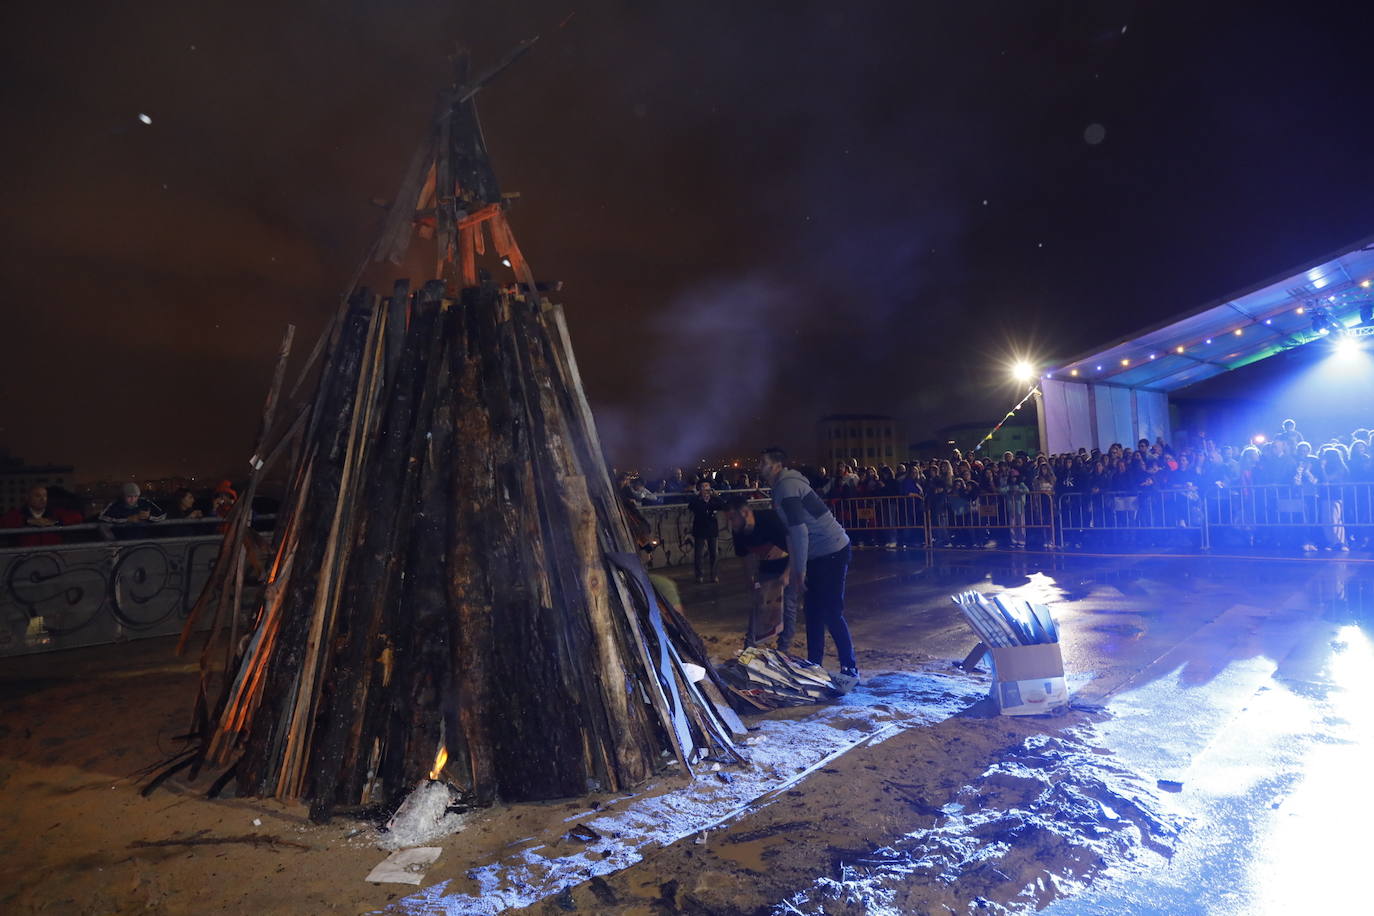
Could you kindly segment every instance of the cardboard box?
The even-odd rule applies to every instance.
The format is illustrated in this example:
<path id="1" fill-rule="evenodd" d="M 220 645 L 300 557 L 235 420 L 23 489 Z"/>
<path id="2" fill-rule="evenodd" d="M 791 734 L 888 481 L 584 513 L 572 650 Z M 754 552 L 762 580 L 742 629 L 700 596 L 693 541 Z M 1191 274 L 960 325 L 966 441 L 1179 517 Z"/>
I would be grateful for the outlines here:
<path id="1" fill-rule="evenodd" d="M 991 695 L 1001 714 L 1008 715 L 1049 714 L 1052 710 L 1069 702 L 1060 645 L 1051 643 L 1029 646 L 995 647 L 989 650 L 993 663 Z"/>

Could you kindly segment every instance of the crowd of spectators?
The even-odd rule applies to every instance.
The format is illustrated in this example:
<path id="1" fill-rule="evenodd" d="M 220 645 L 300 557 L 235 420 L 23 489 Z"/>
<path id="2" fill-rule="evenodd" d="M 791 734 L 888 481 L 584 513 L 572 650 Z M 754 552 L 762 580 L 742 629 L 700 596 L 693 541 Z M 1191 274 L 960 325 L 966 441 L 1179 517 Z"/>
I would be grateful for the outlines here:
<path id="1" fill-rule="evenodd" d="M 62 491 L 54 493 L 41 483 L 30 488 L 23 503 L 0 516 L 0 529 L 22 529 L 24 533 L 0 537 L 0 547 L 32 547 L 112 539 L 136 539 L 154 537 L 178 537 L 221 534 L 225 528 L 222 522 L 238 500 L 238 493 L 227 479 L 210 490 L 199 493 L 183 488 L 172 493 L 166 509 L 134 482 L 124 484 L 118 497 L 108 502 L 97 512 L 81 512 L 75 495 Z M 78 526 L 75 531 L 63 531 Z"/>
<path id="2" fill-rule="evenodd" d="M 1059 454 L 960 454 L 893 465 L 863 466 L 852 460 L 832 468 L 800 468 L 850 530 L 858 546 L 922 546 L 926 513 L 935 546 L 1045 546 L 1092 539 L 1076 533 L 1096 529 L 1197 529 L 1205 512 L 1212 523 L 1234 530 L 1245 541 L 1335 550 L 1368 545 L 1374 518 L 1371 496 L 1374 480 L 1370 429 L 1363 428 L 1313 444 L 1290 418 L 1271 436 L 1258 436 L 1248 446 L 1222 445 L 1202 436 L 1192 445 L 1176 447 L 1160 439 Z M 692 474 L 676 468 L 663 475 L 616 474 L 622 497 L 637 506 L 687 503 L 703 480 L 717 492 L 736 491 L 763 498 L 758 479 L 746 469 L 729 468 Z M 711 564 L 698 574 L 712 575 Z"/>
<path id="3" fill-rule="evenodd" d="M 1295 529 L 1304 549 L 1348 549 L 1350 543 L 1368 544 L 1371 488 L 1346 485 L 1374 483 L 1370 430 L 1364 427 L 1313 446 L 1289 419 L 1273 437 L 1258 436 L 1252 444 L 1239 448 L 1203 438 L 1198 445 L 1176 448 L 1159 439 L 1097 449 L 1049 455 L 1005 452 L 1000 457 L 954 452 L 950 458 L 865 468 L 852 463 L 813 472 L 816 490 L 832 500 L 905 496 L 927 501 L 937 544 L 973 545 L 994 528 L 1013 547 L 1027 546 L 1027 522 L 1043 546 L 1053 546 L 1056 539 L 1045 534 L 1066 517 L 1077 527 L 1161 527 L 1176 522 L 1185 528 L 1195 519 L 1187 513 L 1213 512 L 1212 520 L 1238 527 L 1284 526 Z M 885 529 L 881 512 L 869 523 L 889 545 L 902 546 L 900 533 Z M 1291 541 L 1292 531 L 1273 537 Z M 1362 527 L 1357 533 L 1346 530 L 1353 523 Z M 1202 497 L 1218 494 L 1209 504 Z M 980 525 L 980 515 L 992 524 Z"/>
<path id="4" fill-rule="evenodd" d="M 681 468 L 673 468 L 661 474 L 650 468 L 643 473 L 611 469 L 611 476 L 623 498 L 639 506 L 687 504 L 698 491 L 700 484 L 709 483 L 716 494 L 739 492 L 761 498 L 765 496 L 756 472 L 732 466 L 720 469 L 701 469 L 689 472 Z"/>

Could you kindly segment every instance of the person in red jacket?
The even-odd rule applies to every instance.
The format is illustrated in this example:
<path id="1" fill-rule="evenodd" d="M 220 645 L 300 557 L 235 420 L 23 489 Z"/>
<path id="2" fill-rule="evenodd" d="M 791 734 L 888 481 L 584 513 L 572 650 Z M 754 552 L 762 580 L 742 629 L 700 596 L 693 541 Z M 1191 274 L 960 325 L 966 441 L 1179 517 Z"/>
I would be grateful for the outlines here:
<path id="1" fill-rule="evenodd" d="M 77 513 L 55 507 L 49 506 L 47 486 L 35 485 L 30 489 L 24 506 L 14 509 L 0 517 L 0 528 L 17 529 L 21 528 L 32 529 L 34 533 L 28 533 L 16 538 L 0 538 L 0 546 L 18 546 L 27 547 L 56 545 L 62 543 L 63 538 L 55 529 L 61 526 L 80 524 L 83 518 Z"/>
<path id="2" fill-rule="evenodd" d="M 212 512 L 219 517 L 226 520 L 239 498 L 230 481 L 224 479 L 215 489 L 212 501 Z M 219 529 L 222 533 L 228 530 L 228 525 L 222 525 Z"/>

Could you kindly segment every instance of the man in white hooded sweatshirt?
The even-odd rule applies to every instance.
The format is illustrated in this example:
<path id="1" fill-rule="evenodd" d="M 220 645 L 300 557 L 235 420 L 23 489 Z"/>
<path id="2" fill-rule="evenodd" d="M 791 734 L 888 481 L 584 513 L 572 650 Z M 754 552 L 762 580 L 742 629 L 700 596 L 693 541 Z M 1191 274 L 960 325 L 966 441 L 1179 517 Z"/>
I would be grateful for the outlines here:
<path id="1" fill-rule="evenodd" d="M 847 689 L 858 683 L 857 662 L 844 614 L 844 587 L 851 552 L 849 536 L 800 472 L 785 467 L 786 453 L 775 447 L 763 450 L 759 462 L 760 475 L 771 488 L 773 506 L 788 527 L 789 589 L 804 590 L 808 659 L 819 666 L 823 661 L 827 629 L 834 641 L 841 668 L 842 686 Z"/>

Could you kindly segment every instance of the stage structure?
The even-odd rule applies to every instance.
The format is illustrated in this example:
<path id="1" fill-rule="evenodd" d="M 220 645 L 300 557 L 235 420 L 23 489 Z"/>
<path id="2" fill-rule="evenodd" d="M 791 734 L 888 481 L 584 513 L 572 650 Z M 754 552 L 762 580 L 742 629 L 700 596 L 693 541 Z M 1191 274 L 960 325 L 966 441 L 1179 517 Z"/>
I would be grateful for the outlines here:
<path id="1" fill-rule="evenodd" d="M 1098 448 L 1104 451 L 1113 443 L 1132 444 L 1142 439 L 1170 438 L 1170 397 L 1173 392 L 1305 344 L 1343 337 L 1367 337 L 1374 326 L 1374 240 L 1373 236 L 1297 270 L 1043 370 L 1038 381 L 1040 440 L 1045 451 L 1056 453 Z"/>
<path id="2" fill-rule="evenodd" d="M 515 240 L 478 123 L 474 96 L 529 43 L 484 75 L 470 80 L 463 56 L 425 139 L 413 158 L 371 257 L 400 263 L 417 234 L 436 242 L 435 278 L 415 286 L 399 280 L 388 298 L 353 287 L 302 370 L 307 394 L 280 426 L 274 420 L 292 339 L 287 334 L 264 413 L 245 507 L 265 467 L 290 455 L 293 468 L 261 604 L 241 632 L 237 610 L 243 589 L 243 511 L 230 517 L 215 572 L 185 626 L 183 648 L 209 619 L 191 746 L 158 780 L 181 768 L 215 768 L 212 794 L 234 781 L 240 793 L 307 801 L 317 819 L 341 809 L 393 806 L 415 788 L 442 779 L 465 804 L 544 799 L 627 789 L 668 768 L 689 777 L 700 760 L 741 761 L 732 737 L 742 732 L 701 642 L 684 618 L 652 586 L 607 470 L 560 307 L 547 301 Z M 515 281 L 496 285 L 485 266 Z"/>

